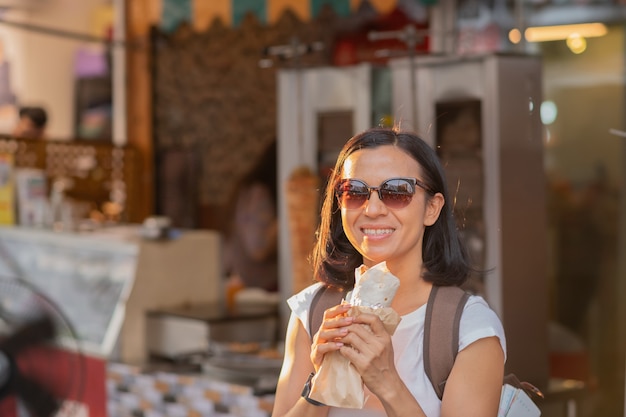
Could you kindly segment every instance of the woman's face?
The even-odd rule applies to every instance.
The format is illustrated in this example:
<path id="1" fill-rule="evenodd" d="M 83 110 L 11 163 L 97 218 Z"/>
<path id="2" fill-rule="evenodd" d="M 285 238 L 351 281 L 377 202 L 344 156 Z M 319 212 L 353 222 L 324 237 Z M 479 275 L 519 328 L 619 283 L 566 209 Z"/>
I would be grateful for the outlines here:
<path id="1" fill-rule="evenodd" d="M 372 192 L 369 199 L 359 208 L 349 209 L 341 206 L 342 224 L 346 235 L 351 243 L 363 256 L 365 265 L 372 266 L 385 260 L 390 267 L 396 263 L 396 268 L 406 262 L 410 265 L 422 265 L 422 243 L 425 226 L 432 225 L 438 218 L 443 202 L 443 196 L 439 193 L 431 197 L 421 188 L 416 185 L 414 194 L 409 204 L 404 207 L 396 209 L 387 207 L 380 199 L 377 192 Z M 414 178 L 423 182 L 421 168 L 416 160 L 399 148 L 391 145 L 386 145 L 375 148 L 361 149 L 350 155 L 343 165 L 342 178 L 361 180 L 371 187 L 377 187 L 384 181 L 391 178 Z"/>

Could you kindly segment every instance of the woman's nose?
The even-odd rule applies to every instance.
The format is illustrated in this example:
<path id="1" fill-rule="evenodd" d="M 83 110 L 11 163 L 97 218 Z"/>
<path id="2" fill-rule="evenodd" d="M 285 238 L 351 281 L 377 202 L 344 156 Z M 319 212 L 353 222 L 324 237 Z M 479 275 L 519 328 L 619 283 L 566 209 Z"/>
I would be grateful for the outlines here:
<path id="1" fill-rule="evenodd" d="M 365 212 L 367 215 L 374 216 L 386 213 L 387 209 L 385 205 L 381 199 L 377 190 L 372 190 L 370 197 L 365 203 Z"/>

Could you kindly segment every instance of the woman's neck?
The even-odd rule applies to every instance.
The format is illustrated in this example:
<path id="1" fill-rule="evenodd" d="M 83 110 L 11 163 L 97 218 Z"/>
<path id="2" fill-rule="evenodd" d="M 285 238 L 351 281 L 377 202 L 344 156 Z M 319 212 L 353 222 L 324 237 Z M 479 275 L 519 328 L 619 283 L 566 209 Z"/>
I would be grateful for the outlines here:
<path id="1" fill-rule="evenodd" d="M 398 314 L 405 315 L 417 309 L 427 303 L 431 288 L 432 288 L 432 283 L 424 281 L 420 273 L 416 272 L 414 277 L 402 276 L 404 277 L 398 277 L 400 280 L 400 285 L 392 302 L 392 306 Z"/>

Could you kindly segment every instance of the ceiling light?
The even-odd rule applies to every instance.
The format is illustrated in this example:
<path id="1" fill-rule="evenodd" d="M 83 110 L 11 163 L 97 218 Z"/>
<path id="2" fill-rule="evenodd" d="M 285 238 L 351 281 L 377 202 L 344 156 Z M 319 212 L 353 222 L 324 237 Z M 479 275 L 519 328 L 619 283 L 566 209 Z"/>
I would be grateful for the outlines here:
<path id="1" fill-rule="evenodd" d="M 585 38 L 577 34 L 572 34 L 566 41 L 568 48 L 575 54 L 579 54 L 583 53 L 586 49 L 587 43 Z"/>
<path id="2" fill-rule="evenodd" d="M 569 38 L 573 35 L 586 38 L 603 36 L 607 34 L 608 30 L 604 24 L 600 23 L 586 23 L 582 24 L 578 24 L 551 26 L 531 27 L 526 29 L 524 34 L 525 38 L 528 42 L 539 42 L 565 40 Z"/>

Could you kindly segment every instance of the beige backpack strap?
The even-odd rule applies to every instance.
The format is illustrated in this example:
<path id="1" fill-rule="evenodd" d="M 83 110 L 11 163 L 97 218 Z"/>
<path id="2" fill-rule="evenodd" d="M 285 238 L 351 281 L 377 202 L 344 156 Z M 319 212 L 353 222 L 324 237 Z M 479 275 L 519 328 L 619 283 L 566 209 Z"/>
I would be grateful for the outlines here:
<path id="1" fill-rule="evenodd" d="M 315 294 L 309 310 L 309 327 L 311 336 L 315 335 L 319 329 L 323 320 L 323 316 L 326 309 L 340 304 L 345 295 L 345 291 L 334 287 L 322 286 Z"/>
<path id="2" fill-rule="evenodd" d="M 424 336 L 423 357 L 425 371 L 439 398 L 442 399 L 446 381 L 451 371 L 458 351 L 460 319 L 466 302 L 469 297 L 468 293 L 456 286 L 439 286 L 433 285 L 427 304 L 424 328 Z"/>

